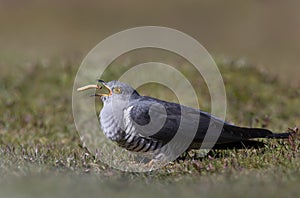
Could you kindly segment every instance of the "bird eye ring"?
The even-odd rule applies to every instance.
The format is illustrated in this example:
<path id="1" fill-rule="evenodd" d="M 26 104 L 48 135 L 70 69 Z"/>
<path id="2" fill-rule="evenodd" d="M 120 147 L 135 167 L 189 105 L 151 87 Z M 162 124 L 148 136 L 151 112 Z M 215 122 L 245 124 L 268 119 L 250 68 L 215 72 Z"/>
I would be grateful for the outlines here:
<path id="1" fill-rule="evenodd" d="M 122 92 L 121 89 L 122 88 L 117 87 L 113 89 L 113 92 L 117 94 L 120 94 Z"/>

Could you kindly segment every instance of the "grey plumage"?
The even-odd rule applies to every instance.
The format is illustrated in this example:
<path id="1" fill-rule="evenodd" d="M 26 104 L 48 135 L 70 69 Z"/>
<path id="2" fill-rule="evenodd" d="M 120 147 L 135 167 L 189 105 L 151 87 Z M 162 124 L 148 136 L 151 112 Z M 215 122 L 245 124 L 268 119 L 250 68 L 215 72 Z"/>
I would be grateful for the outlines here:
<path id="1" fill-rule="evenodd" d="M 288 138 L 291 133 L 273 133 L 267 129 L 255 128 L 249 128 L 236 126 L 223 121 L 218 118 L 200 110 L 174 103 L 165 101 L 150 97 L 144 96 L 140 96 L 136 90 L 124 83 L 117 81 L 112 81 L 108 82 L 100 81 L 109 90 L 109 94 L 96 94 L 96 96 L 100 96 L 103 102 L 103 107 L 100 113 L 100 120 L 101 126 L 107 138 L 115 142 L 120 146 L 130 151 L 141 152 L 145 152 L 154 151 L 161 148 L 173 139 L 180 126 L 184 131 L 184 136 L 192 136 L 192 140 L 187 149 L 199 149 L 206 134 L 209 124 L 222 127 L 221 133 L 214 147 L 216 148 L 243 147 L 248 145 L 261 145 L 261 143 L 251 140 L 255 138 Z M 194 123 L 196 123 L 196 134 L 190 134 Z M 186 123 L 180 124 L 183 115 Z"/>

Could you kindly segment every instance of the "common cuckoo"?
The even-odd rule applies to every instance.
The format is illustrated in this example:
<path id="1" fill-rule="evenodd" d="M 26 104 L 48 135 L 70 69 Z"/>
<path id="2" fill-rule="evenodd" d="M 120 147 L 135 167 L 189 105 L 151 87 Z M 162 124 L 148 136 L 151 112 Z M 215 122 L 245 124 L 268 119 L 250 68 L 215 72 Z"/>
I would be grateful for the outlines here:
<path id="1" fill-rule="evenodd" d="M 259 138 L 275 138 L 282 139 L 287 138 L 292 134 L 288 132 L 282 133 L 274 133 L 266 129 L 260 128 L 251 128 L 235 126 L 216 117 L 200 110 L 175 103 L 169 102 L 146 96 L 141 96 L 137 91 L 127 84 L 117 81 L 106 82 L 102 80 L 98 81 L 103 85 L 87 85 L 76 90 L 83 91 L 89 89 L 98 89 L 107 88 L 107 93 L 97 93 L 94 95 L 100 97 L 103 102 L 103 107 L 100 113 L 100 123 L 106 137 L 115 142 L 120 146 L 130 151 L 139 152 L 152 152 L 162 147 L 172 140 L 179 128 L 182 116 L 192 123 L 197 123 L 194 133 L 190 134 L 190 129 L 187 123 L 181 126 L 185 136 L 193 135 L 191 141 L 186 149 L 199 149 L 202 144 L 209 127 L 214 125 L 222 127 L 213 148 L 243 148 L 249 146 L 261 146 L 261 142 L 252 139 Z M 193 120 L 195 118 L 198 120 Z"/>

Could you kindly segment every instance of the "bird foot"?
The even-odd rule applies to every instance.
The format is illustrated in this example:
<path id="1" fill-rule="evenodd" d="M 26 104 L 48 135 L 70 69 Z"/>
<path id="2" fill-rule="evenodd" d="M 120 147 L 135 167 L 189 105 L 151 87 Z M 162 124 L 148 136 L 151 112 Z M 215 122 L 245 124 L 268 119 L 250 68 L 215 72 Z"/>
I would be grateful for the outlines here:
<path id="1" fill-rule="evenodd" d="M 150 171 L 154 170 L 154 166 L 156 163 L 157 162 L 153 159 L 151 160 L 146 164 L 145 163 L 145 168 L 146 168 Z"/>
<path id="2" fill-rule="evenodd" d="M 299 132 L 297 131 L 299 130 L 298 127 L 294 127 L 292 130 L 292 128 L 288 128 L 288 129 L 293 135 Z"/>

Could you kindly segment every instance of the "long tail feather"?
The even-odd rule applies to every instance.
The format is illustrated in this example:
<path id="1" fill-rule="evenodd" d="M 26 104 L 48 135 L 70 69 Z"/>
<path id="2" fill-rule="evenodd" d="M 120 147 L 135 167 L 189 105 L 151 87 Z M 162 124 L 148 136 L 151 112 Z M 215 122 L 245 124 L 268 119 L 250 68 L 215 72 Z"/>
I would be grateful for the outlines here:
<path id="1" fill-rule="evenodd" d="M 223 127 L 225 128 L 223 129 L 229 133 L 233 134 L 238 137 L 241 137 L 241 140 L 247 140 L 255 138 L 269 138 L 284 139 L 288 138 L 288 137 L 294 133 L 294 132 L 275 133 L 274 133 L 267 129 L 259 128 L 251 128 L 241 127 L 229 125 L 230 126 Z"/>
<path id="2" fill-rule="evenodd" d="M 290 137 L 290 136 L 294 134 L 294 132 L 287 132 L 283 133 L 271 133 L 273 134 L 266 137 L 268 138 L 283 139 L 285 139 Z"/>
<path id="3" fill-rule="evenodd" d="M 246 140 L 244 141 L 234 142 L 230 143 L 216 144 L 212 149 L 224 150 L 231 149 L 243 149 L 256 148 L 256 149 L 265 147 L 265 143 L 263 142 L 256 141 L 252 140 Z"/>

